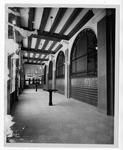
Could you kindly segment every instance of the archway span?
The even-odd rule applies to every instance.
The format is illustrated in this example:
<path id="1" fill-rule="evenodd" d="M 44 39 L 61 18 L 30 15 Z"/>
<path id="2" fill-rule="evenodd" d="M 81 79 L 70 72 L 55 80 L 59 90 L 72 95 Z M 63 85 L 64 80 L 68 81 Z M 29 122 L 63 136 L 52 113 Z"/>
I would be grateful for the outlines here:
<path id="1" fill-rule="evenodd" d="M 70 89 L 71 97 L 89 103 L 93 105 L 97 105 L 97 38 L 95 33 L 92 29 L 88 28 L 85 28 L 78 34 L 73 44 L 71 52 L 70 61 L 70 72 L 71 84 Z"/>
<path id="2" fill-rule="evenodd" d="M 65 92 L 65 56 L 63 51 L 60 51 L 57 57 L 56 62 L 56 88 L 57 88 L 59 93 L 64 94 Z"/>

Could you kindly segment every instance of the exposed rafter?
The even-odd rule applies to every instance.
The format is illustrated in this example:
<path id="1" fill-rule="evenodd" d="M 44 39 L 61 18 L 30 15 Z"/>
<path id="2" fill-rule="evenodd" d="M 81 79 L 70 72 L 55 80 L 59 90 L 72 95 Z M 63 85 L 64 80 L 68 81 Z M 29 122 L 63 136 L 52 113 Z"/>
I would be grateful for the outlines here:
<path id="1" fill-rule="evenodd" d="M 81 8 L 75 8 L 74 10 L 65 24 L 59 33 L 60 35 L 65 33 L 65 32 L 69 27 L 75 19 L 80 13 L 83 9 Z"/>
<path id="2" fill-rule="evenodd" d="M 56 16 L 52 26 L 51 27 L 50 31 L 49 32 L 51 33 L 46 32 L 48 33 L 45 32 L 45 36 L 46 34 L 48 38 L 47 39 L 44 44 L 43 48 L 41 49 L 45 49 L 45 48 L 48 44 L 50 40 L 54 41 L 55 40 L 60 41 L 64 38 L 63 37 L 65 38 L 65 36 L 61 36 L 58 34 L 53 34 L 59 24 L 60 21 L 64 15 L 67 9 L 68 8 L 60 8 Z M 51 38 L 52 34 L 54 37 L 55 38 Z M 40 53 L 39 57 L 39 59 L 41 55 Z M 68 39 L 67 35 L 66 38 Z M 49 33 L 49 37 L 48 35 Z"/>
<path id="3" fill-rule="evenodd" d="M 51 8 L 44 8 L 41 22 L 40 24 L 39 33 L 42 33 L 43 32 L 48 18 L 51 10 Z"/>
<path id="4" fill-rule="evenodd" d="M 89 10 L 84 16 L 83 18 L 82 16 L 82 18 L 73 29 L 68 35 L 70 39 L 78 30 L 79 32 L 79 29 L 83 27 L 94 15 L 93 11 L 91 10 Z"/>
<path id="5" fill-rule="evenodd" d="M 62 40 L 69 40 L 69 37 L 66 35 L 62 35 L 55 33 L 52 34 L 48 32 L 44 31 L 41 33 L 40 34 L 39 30 L 37 30 L 38 34 L 36 35 L 37 34 L 32 34 L 31 37 L 42 39 L 50 40 L 60 42 Z M 26 27 L 22 27 L 23 29 L 28 30 L 28 28 Z M 34 31 L 33 29 L 32 31 Z"/>
<path id="6" fill-rule="evenodd" d="M 57 43 L 58 42 L 54 41 L 49 48 L 48 51 L 51 51 L 53 48 Z M 46 58 L 46 54 L 45 56 L 42 58 Z M 54 53 L 55 53 L 55 52 L 54 51 Z"/>
<path id="7" fill-rule="evenodd" d="M 49 48 L 48 51 L 51 51 L 56 44 L 58 42 L 54 41 Z"/>
<path id="8" fill-rule="evenodd" d="M 48 61 L 48 59 L 35 58 L 29 57 L 23 57 L 23 59 L 31 60 L 42 61 Z"/>
<path id="9" fill-rule="evenodd" d="M 54 32 L 59 24 L 67 9 L 68 8 L 59 8 L 58 12 L 56 16 L 52 26 L 51 25 L 50 33 L 54 33 Z"/>
<path id="10" fill-rule="evenodd" d="M 49 40 L 60 42 L 62 39 L 67 40 L 69 40 L 69 37 L 65 35 L 60 35 L 55 33 L 51 34 L 49 32 L 45 32 L 45 30 L 43 33 L 36 35 L 31 35 L 32 37 L 44 39 Z M 39 34 L 39 31 L 38 32 Z"/>
<path id="11" fill-rule="evenodd" d="M 35 12 L 35 8 L 30 8 L 29 13 L 28 26 L 28 30 L 31 31 L 33 30 L 33 24 Z M 31 35 L 29 38 L 28 36 L 28 47 L 30 50 L 31 47 L 32 39 Z M 27 57 L 30 57 L 30 53 L 29 52 Z"/>
<path id="12" fill-rule="evenodd" d="M 51 54 L 55 54 L 55 52 L 46 50 L 41 50 L 37 49 L 37 50 L 30 48 L 30 49 L 22 47 L 21 50 L 22 51 L 24 51 L 36 54 L 36 53 L 41 54 L 47 54 L 45 55 Z"/>

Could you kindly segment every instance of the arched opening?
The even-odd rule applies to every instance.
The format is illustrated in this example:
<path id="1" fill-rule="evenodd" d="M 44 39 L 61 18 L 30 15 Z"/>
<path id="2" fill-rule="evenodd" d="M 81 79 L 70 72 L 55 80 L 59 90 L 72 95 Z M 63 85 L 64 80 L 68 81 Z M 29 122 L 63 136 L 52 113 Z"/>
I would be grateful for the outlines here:
<path id="1" fill-rule="evenodd" d="M 74 98 L 91 104 L 96 105 L 97 105 L 97 39 L 95 34 L 93 30 L 89 28 L 86 28 L 79 33 L 74 42 L 73 45 L 71 53 L 71 57 L 70 72 L 71 81 L 70 96 Z"/>
<path id="2" fill-rule="evenodd" d="M 65 57 L 63 51 L 60 51 L 57 57 L 56 66 L 56 88 L 57 88 L 59 93 L 64 94 L 65 92 L 65 86 L 64 88 L 65 84 L 64 81 L 65 83 L 64 77 L 65 79 L 65 63 L 64 65 L 65 61 Z"/>
<path id="3" fill-rule="evenodd" d="M 49 81 L 49 88 L 52 88 L 52 84 L 53 72 L 53 62 L 51 61 L 50 60 L 49 67 L 48 79 Z"/>

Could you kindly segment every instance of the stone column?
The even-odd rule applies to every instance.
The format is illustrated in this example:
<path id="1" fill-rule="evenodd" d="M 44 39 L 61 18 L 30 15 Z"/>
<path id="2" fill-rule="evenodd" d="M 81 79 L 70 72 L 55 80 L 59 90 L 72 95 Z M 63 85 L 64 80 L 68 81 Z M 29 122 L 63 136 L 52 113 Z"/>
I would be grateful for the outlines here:
<path id="1" fill-rule="evenodd" d="M 53 68 L 52 72 L 53 70 L 52 83 L 52 88 L 55 89 L 56 87 L 56 69 L 55 60 L 53 60 Z"/>
<path id="2" fill-rule="evenodd" d="M 49 81 L 48 76 L 48 72 L 49 74 L 48 69 L 48 67 L 46 67 L 46 88 L 49 88 L 49 84 L 48 79 Z"/>
<path id="3" fill-rule="evenodd" d="M 108 115 L 114 115 L 114 92 L 115 92 L 114 88 L 115 64 L 115 10 L 113 9 L 108 9 L 110 10 L 106 10 L 106 14 L 107 14 L 103 19 L 98 22 L 98 104 L 99 110 L 101 110 Z"/>
<path id="4" fill-rule="evenodd" d="M 68 49 L 66 49 L 65 54 L 65 94 L 68 99 L 70 96 L 69 92 L 70 94 L 69 90 L 70 92 L 70 86 L 68 85 L 70 85 L 69 81 L 70 83 L 69 74 L 69 58 L 68 60 L 69 56 Z"/>

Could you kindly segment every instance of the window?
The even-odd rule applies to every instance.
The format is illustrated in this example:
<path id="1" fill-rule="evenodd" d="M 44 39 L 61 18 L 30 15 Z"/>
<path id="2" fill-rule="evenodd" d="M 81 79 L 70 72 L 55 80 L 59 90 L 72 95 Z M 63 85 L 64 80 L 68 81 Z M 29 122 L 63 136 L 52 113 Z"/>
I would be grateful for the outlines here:
<path id="1" fill-rule="evenodd" d="M 56 78 L 63 78 L 65 74 L 65 64 L 64 66 L 65 61 L 65 57 L 63 52 L 61 51 L 60 51 L 57 57 L 56 68 Z"/>
<path id="2" fill-rule="evenodd" d="M 49 66 L 49 77 L 48 75 L 50 81 L 51 79 L 52 81 L 52 77 L 53 65 L 52 61 L 50 61 Z"/>
<path id="3" fill-rule="evenodd" d="M 96 76 L 97 74 L 97 43 L 97 39 L 95 34 L 93 30 L 88 28 L 87 28 L 82 31 L 81 31 L 75 40 L 72 48 L 71 57 L 71 76 Z"/>

